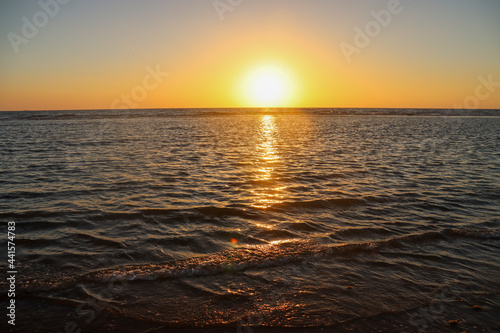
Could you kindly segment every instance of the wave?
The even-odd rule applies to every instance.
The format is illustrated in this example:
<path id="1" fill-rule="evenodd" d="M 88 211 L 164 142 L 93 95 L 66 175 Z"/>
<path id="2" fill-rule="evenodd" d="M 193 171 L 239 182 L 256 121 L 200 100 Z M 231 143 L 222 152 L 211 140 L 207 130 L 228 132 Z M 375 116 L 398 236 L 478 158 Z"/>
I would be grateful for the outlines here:
<path id="1" fill-rule="evenodd" d="M 273 242 L 263 245 L 248 245 L 208 255 L 181 260 L 175 260 L 164 263 L 126 265 L 102 269 L 76 276 L 66 276 L 47 280 L 28 276 L 19 285 L 19 290 L 30 291 L 57 289 L 67 286 L 73 286 L 81 282 L 134 281 L 151 281 L 161 279 L 176 279 L 181 278 L 210 276 L 285 265 L 295 263 L 305 262 L 312 258 L 331 257 L 340 257 L 364 254 L 373 254 L 385 249 L 395 249 L 410 248 L 419 244 L 443 242 L 452 242 L 458 239 L 471 238 L 481 240 L 500 240 L 500 229 L 475 229 L 445 229 L 438 231 L 430 231 L 400 236 L 396 236 L 382 240 L 333 244 L 319 244 L 310 240 L 294 239 Z M 0 281 L 0 289 L 5 288 L 5 283 Z M 99 238 L 98 242 L 106 241 Z"/>
<path id="2" fill-rule="evenodd" d="M 304 201 L 297 201 L 285 202 L 271 206 L 269 209 L 274 210 L 287 210 L 292 208 L 309 209 L 316 209 L 336 207 L 341 208 L 348 208 L 352 207 L 366 204 L 366 201 L 364 199 L 352 198 L 337 198 L 333 199 L 323 199 Z"/>
<path id="3" fill-rule="evenodd" d="M 385 228 L 381 227 L 357 227 L 353 228 L 340 229 L 329 235 L 330 238 L 336 239 L 340 238 L 341 239 L 352 237 L 373 237 L 378 235 L 383 236 L 389 236 L 393 233 L 391 231 Z"/>
<path id="4" fill-rule="evenodd" d="M 219 207 L 215 206 L 204 206 L 192 207 L 184 209 L 173 208 L 149 209 L 143 209 L 139 212 L 145 216 L 163 215 L 167 215 L 183 213 L 197 213 L 205 216 L 214 217 L 228 217 L 255 218 L 260 215 L 261 210 L 257 208 L 249 206 L 239 206 L 236 205 L 232 206 Z M 373 198 L 334 198 L 330 199 L 324 199 L 300 201 L 291 201 L 280 203 L 276 203 L 265 209 L 267 211 L 287 211 L 293 209 L 309 209 L 336 208 L 344 209 L 367 204 L 373 202 L 381 202 L 381 199 Z"/>
<path id="5" fill-rule="evenodd" d="M 160 264 L 136 265 L 98 271 L 88 275 L 85 279 L 96 280 L 107 280 L 111 278 L 129 280 L 155 280 L 160 278 L 167 279 L 213 275 L 245 270 L 255 268 L 261 268 L 279 265 L 283 265 L 293 262 L 301 261 L 311 257 L 352 255 L 362 253 L 373 253 L 385 248 L 399 248 L 410 245 L 429 242 L 448 241 L 459 238 L 494 239 L 500 239 L 500 230 L 472 229 L 461 230 L 457 229 L 446 229 L 439 231 L 432 231 L 395 237 L 383 240 L 331 245 L 323 245 L 303 240 L 276 241 L 268 245 L 258 245 L 228 250 L 211 255 Z"/>

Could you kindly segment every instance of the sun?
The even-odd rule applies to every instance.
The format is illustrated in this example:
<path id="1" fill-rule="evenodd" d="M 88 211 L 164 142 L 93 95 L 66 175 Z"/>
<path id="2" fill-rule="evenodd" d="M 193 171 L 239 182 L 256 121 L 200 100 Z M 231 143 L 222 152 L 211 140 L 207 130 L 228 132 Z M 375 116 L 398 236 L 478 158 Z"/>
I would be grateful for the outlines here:
<path id="1" fill-rule="evenodd" d="M 260 107 L 276 107 L 285 106 L 289 103 L 291 92 L 291 81 L 289 75 L 283 70 L 275 66 L 262 66 L 250 72 L 245 80 L 243 91 L 245 98 L 250 105 Z"/>

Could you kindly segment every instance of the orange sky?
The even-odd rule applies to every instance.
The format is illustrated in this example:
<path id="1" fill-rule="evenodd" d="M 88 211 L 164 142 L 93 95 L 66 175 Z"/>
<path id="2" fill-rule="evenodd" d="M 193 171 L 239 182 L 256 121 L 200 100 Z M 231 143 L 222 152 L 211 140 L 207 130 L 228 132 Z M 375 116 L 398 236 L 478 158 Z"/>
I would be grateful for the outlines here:
<path id="1" fill-rule="evenodd" d="M 169 2 L 150 0 L 139 3 L 132 1 L 74 1 L 63 5 L 51 0 L 44 1 L 52 4 L 52 14 L 35 2 L 1 4 L 0 25 L 4 37 L 0 43 L 0 110 L 216 107 L 240 107 L 265 106 L 249 91 L 253 88 L 245 84 L 247 78 L 267 66 L 278 68 L 287 77 L 285 96 L 274 102 L 272 106 L 295 107 L 460 107 L 465 104 L 469 108 L 500 108 L 500 20 L 500 4 L 496 1 L 442 1 L 438 3 L 401 1 L 397 7 L 389 1 L 367 1 L 350 4 L 323 0 L 301 1 L 243 1 L 237 6 L 213 7 L 216 2 L 191 0 Z M 29 31 L 27 24 L 33 24 L 38 32 Z"/>

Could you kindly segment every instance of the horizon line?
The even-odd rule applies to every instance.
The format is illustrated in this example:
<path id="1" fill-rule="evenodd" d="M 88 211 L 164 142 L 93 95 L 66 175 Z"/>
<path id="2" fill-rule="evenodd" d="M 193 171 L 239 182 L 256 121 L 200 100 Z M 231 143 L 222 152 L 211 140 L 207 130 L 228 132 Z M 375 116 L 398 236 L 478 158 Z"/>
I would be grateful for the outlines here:
<path id="1" fill-rule="evenodd" d="M 500 108 L 478 108 L 474 109 L 458 108 L 430 107 L 336 107 L 327 106 L 323 107 L 174 107 L 134 108 L 112 109 L 99 108 L 95 109 L 90 108 L 74 109 L 38 109 L 0 110 L 0 112 L 41 112 L 64 111 L 106 111 L 143 110 L 197 110 L 220 109 L 238 110 L 245 109 L 260 109 L 264 110 L 266 109 L 270 110 L 275 109 L 318 109 L 348 109 L 393 110 L 442 110 L 465 111 L 500 111 Z"/>

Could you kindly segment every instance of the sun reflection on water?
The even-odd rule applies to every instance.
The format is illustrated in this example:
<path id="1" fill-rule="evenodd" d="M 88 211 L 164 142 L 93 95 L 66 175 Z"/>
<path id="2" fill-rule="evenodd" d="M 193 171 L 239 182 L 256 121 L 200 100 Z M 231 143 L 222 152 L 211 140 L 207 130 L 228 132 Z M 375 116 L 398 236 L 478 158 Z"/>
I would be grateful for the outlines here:
<path id="1" fill-rule="evenodd" d="M 256 198 L 256 202 L 252 206 L 259 208 L 267 208 L 274 204 L 283 202 L 284 196 L 283 192 L 287 187 L 278 183 L 280 179 L 275 170 L 281 162 L 281 157 L 279 152 L 277 138 L 279 133 L 276 124 L 275 116 L 271 115 L 263 115 L 260 120 L 259 134 L 256 147 L 257 155 L 257 169 L 255 173 L 255 179 L 258 185 L 252 192 Z"/>

